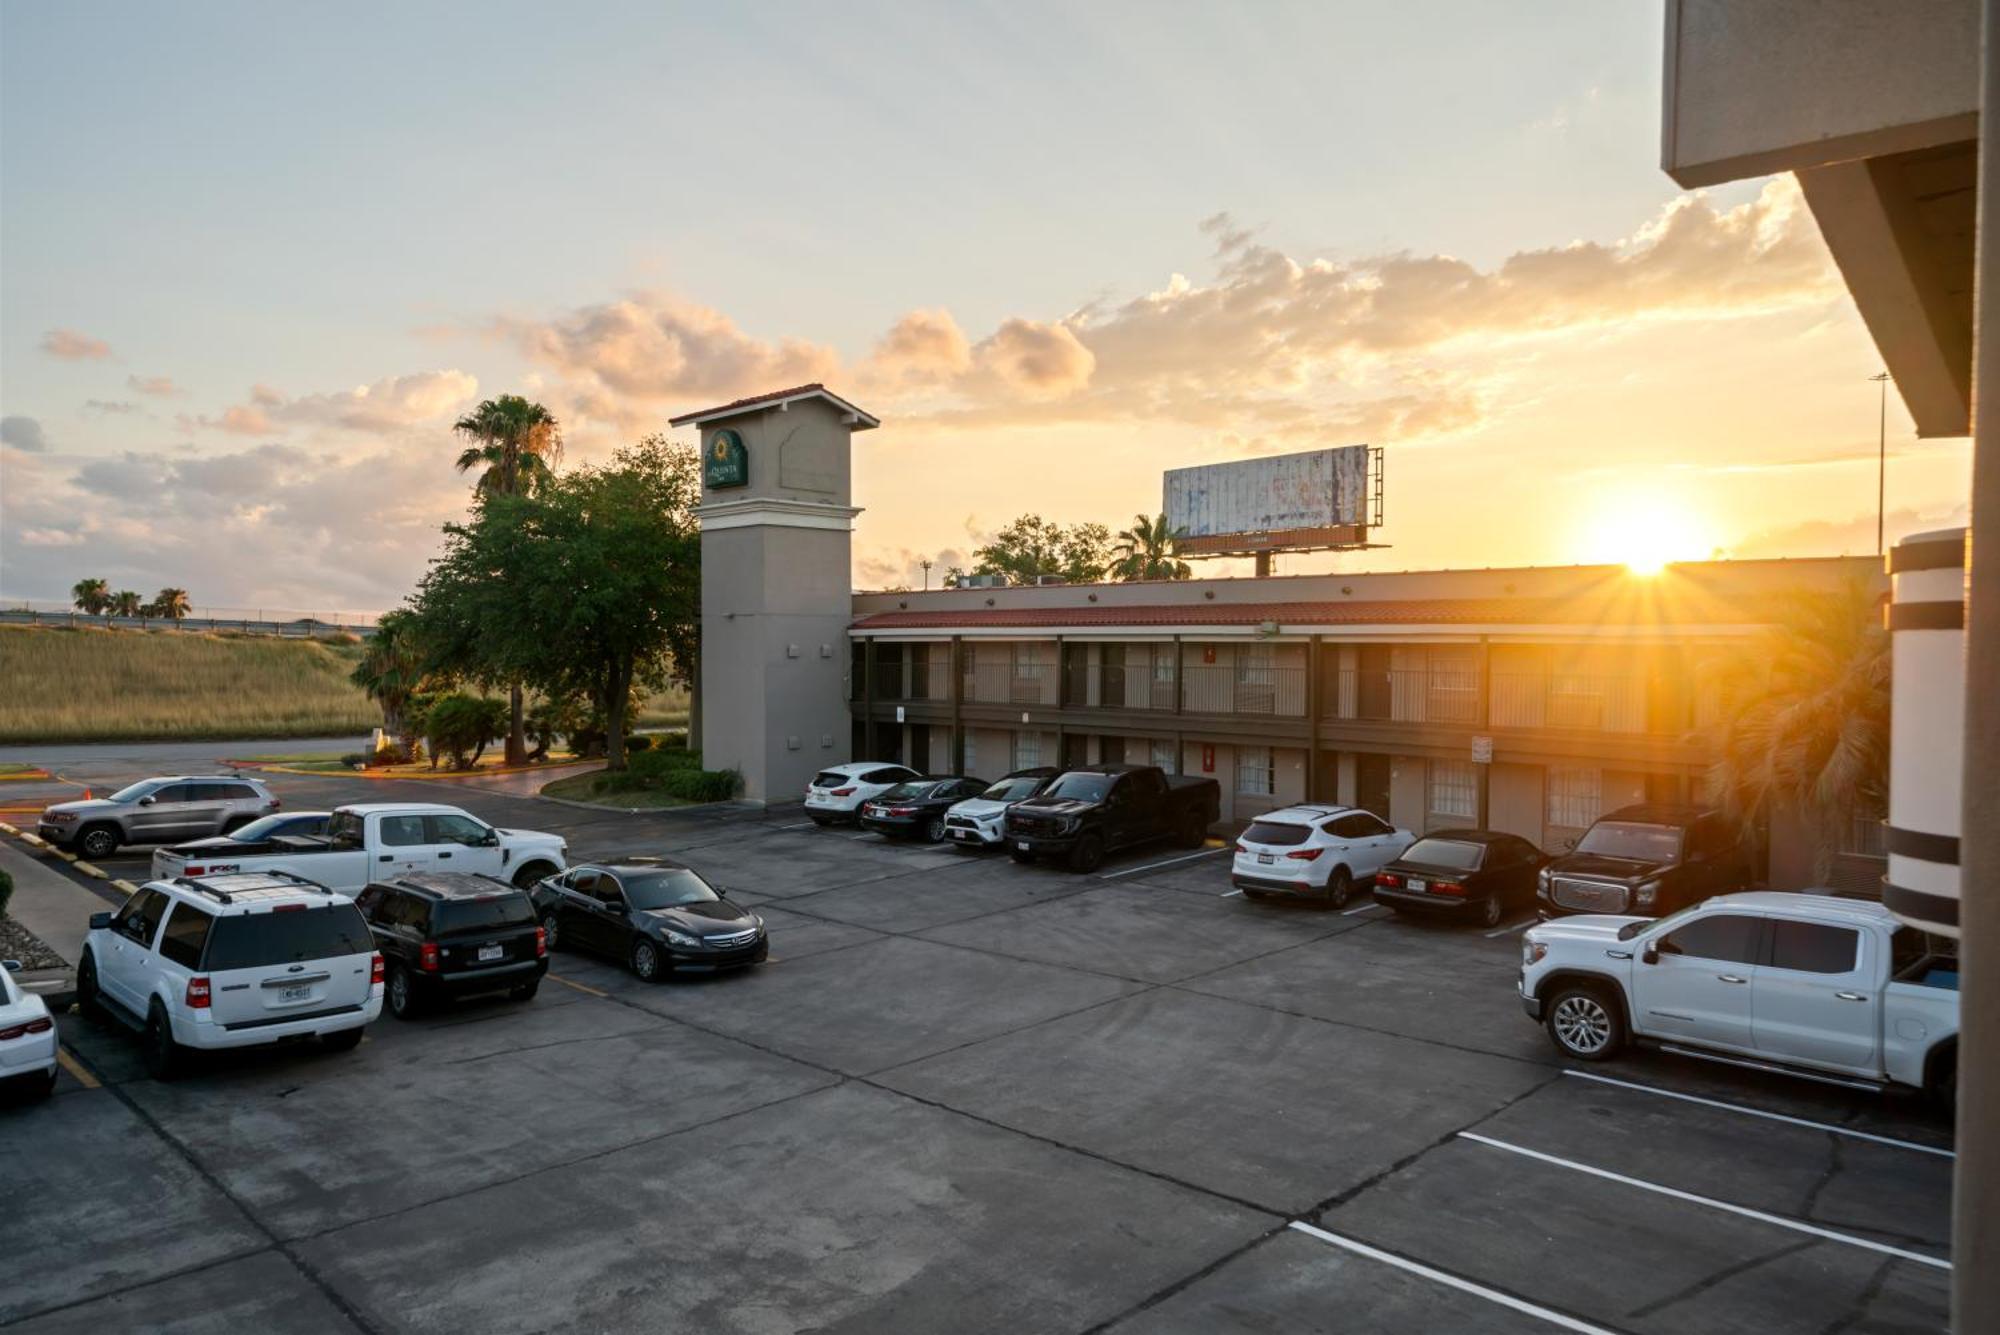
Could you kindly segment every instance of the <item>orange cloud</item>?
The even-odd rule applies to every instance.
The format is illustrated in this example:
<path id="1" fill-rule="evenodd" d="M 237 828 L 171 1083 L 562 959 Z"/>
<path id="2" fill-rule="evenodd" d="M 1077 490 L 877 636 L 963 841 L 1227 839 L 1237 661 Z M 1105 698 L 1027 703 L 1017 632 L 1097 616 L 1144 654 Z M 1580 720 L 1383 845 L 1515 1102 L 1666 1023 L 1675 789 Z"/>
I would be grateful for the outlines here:
<path id="1" fill-rule="evenodd" d="M 64 360 L 106 360 L 112 355 L 110 347 L 106 342 L 72 329 L 60 328 L 46 331 L 39 346 L 48 354 Z"/>

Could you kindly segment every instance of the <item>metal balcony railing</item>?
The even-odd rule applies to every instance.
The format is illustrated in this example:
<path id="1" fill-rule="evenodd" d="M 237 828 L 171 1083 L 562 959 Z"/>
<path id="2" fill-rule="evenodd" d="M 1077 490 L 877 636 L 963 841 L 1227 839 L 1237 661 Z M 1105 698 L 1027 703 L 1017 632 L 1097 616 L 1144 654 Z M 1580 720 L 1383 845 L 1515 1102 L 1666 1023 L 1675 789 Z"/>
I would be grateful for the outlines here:
<path id="1" fill-rule="evenodd" d="M 1053 663 L 975 662 L 963 678 L 963 697 L 967 702 L 980 703 L 1027 704 L 1054 706 L 1057 701 L 1057 669 Z"/>
<path id="2" fill-rule="evenodd" d="M 1230 665 L 1187 665 L 1183 670 L 1183 709 L 1188 713 L 1305 717 L 1307 677 L 1304 667 L 1272 666 L 1239 663 Z"/>
<path id="3" fill-rule="evenodd" d="M 1422 722 L 1473 725 L 1479 721 L 1479 676 L 1475 666 L 1455 666 L 1411 669 L 1345 670 L 1335 672 L 1324 708 L 1327 715 L 1338 718 L 1368 721 Z"/>
<path id="4" fill-rule="evenodd" d="M 1172 712 L 1176 703 L 1176 674 L 1171 662 L 1158 666 L 1147 663 L 1124 665 L 1071 665 L 1066 680 L 1066 701 L 1070 706 Z"/>

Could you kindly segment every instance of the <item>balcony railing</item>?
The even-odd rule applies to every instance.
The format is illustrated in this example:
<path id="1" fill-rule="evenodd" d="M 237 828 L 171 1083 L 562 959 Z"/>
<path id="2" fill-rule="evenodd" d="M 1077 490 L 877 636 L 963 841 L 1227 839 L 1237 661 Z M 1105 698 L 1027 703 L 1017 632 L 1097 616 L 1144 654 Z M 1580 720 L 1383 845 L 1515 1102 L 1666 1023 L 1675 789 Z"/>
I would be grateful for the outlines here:
<path id="1" fill-rule="evenodd" d="M 1191 665 L 1184 668 L 1183 709 L 1190 713 L 1303 717 L 1306 712 L 1306 670 L 1300 667 L 1239 664 L 1227 665 Z"/>
<path id="2" fill-rule="evenodd" d="M 1176 708 L 1176 674 L 1170 661 L 1163 665 L 1146 664 L 1085 666 L 1072 663 L 1066 678 L 1066 701 L 1070 706 L 1170 712 Z"/>
<path id="3" fill-rule="evenodd" d="M 963 699 L 973 703 L 991 703 L 1053 705 L 1057 702 L 1057 670 L 1054 664 L 996 663 L 976 662 L 963 678 Z"/>
<path id="4" fill-rule="evenodd" d="M 1676 717 L 1667 700 L 1649 701 L 1648 681 L 1640 676 L 1552 672 L 1544 673 L 1497 673 L 1493 675 L 1491 725 L 1500 728 L 1528 728 L 1630 734 L 1686 731 L 1687 719 Z"/>
<path id="5" fill-rule="evenodd" d="M 1336 673 L 1324 708 L 1331 717 L 1367 721 L 1424 722 L 1472 725 L 1479 721 L 1479 677 L 1476 667 L 1440 666 L 1419 669 L 1343 670 Z"/>
<path id="6" fill-rule="evenodd" d="M 909 663 L 877 661 L 875 672 L 874 693 L 876 699 L 884 701 L 944 701 L 949 699 L 950 674 L 948 664 L 941 662 Z M 861 688 L 858 682 L 854 690 L 855 698 L 860 698 Z"/>

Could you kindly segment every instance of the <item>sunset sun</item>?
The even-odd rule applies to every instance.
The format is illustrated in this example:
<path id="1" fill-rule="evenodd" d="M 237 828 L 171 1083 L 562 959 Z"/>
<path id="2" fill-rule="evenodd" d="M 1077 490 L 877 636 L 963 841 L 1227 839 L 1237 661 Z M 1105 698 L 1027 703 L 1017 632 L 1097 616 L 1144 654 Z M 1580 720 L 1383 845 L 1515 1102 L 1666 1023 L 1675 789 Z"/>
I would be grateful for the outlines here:
<path id="1" fill-rule="evenodd" d="M 1583 537 L 1581 557 L 1588 562 L 1622 563 L 1633 575 L 1655 575 L 1671 562 L 1706 558 L 1715 546 L 1709 523 L 1698 511 L 1669 495 L 1626 495 L 1605 499 Z"/>

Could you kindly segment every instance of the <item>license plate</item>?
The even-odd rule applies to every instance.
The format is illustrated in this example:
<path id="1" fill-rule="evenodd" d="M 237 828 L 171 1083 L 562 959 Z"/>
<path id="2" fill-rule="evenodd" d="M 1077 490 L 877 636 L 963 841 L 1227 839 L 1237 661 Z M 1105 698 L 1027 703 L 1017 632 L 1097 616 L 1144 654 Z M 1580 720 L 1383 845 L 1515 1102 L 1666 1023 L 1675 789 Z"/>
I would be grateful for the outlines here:
<path id="1" fill-rule="evenodd" d="M 1275 855 L 1266 853 L 1261 853 L 1257 855 L 1257 861 L 1259 865 L 1273 865 L 1275 861 Z"/>
<path id="2" fill-rule="evenodd" d="M 1016 842 L 1016 848 L 1021 851 L 1030 851 L 1031 847 L 1030 843 L 1024 840 L 1020 840 Z"/>
<path id="3" fill-rule="evenodd" d="M 280 990 L 279 999 L 280 1003 L 289 1003 L 310 1000 L 312 990 L 309 985 L 287 986 Z"/>
<path id="4" fill-rule="evenodd" d="M 1413 893 L 1423 893 L 1428 891 L 1428 880 L 1421 878 L 1409 878 L 1406 882 L 1406 889 Z"/>
<path id="5" fill-rule="evenodd" d="M 961 830 L 956 830 L 952 832 L 952 838 L 962 841 L 968 841 L 972 840 L 976 837 L 972 832 Z"/>
<path id="6" fill-rule="evenodd" d="M 503 957 L 504 947 L 498 944 L 479 946 L 477 953 L 477 960 L 483 962 L 497 960 Z"/>

